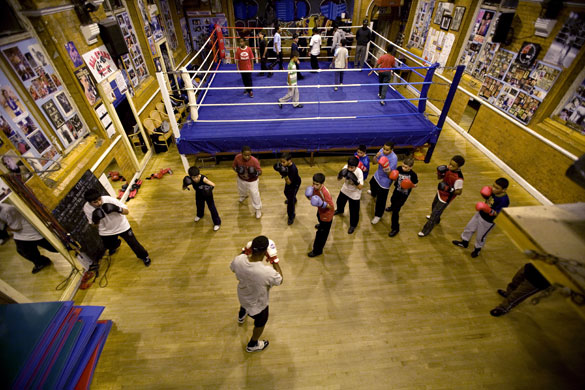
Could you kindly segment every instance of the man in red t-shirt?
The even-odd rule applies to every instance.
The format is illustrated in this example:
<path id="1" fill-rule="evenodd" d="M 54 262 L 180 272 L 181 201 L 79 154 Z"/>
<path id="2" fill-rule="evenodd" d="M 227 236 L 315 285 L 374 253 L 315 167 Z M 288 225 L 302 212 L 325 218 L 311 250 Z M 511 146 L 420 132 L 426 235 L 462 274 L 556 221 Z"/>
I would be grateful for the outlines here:
<path id="1" fill-rule="evenodd" d="M 378 71 L 379 79 L 379 92 L 378 96 L 381 100 L 380 99 L 380 104 L 384 107 L 388 87 L 388 83 L 390 83 L 392 74 L 393 74 L 392 70 L 387 69 Z M 386 53 L 379 57 L 376 63 L 378 68 L 393 68 L 396 66 L 395 57 L 390 54 L 390 50 L 392 49 L 391 45 L 389 44 L 386 49 Z M 369 72 L 368 76 L 372 74 L 375 71 L 373 70 Z"/>
<path id="2" fill-rule="evenodd" d="M 256 218 L 261 218 L 261 214 L 262 204 L 258 187 L 259 177 L 262 173 L 259 161 L 251 155 L 251 148 L 248 146 L 243 146 L 241 153 L 236 155 L 233 162 L 233 169 L 238 174 L 237 179 L 237 186 L 239 194 L 239 202 L 243 202 L 250 194 L 252 202 L 252 205 L 255 210 Z"/>
<path id="3" fill-rule="evenodd" d="M 313 177 L 313 185 L 308 187 L 305 192 L 306 197 L 309 199 L 312 205 L 318 208 L 317 217 L 319 222 L 315 227 L 317 230 L 312 251 L 308 253 L 309 258 L 321 255 L 329 234 L 331 227 L 335 210 L 335 206 L 331 195 L 327 188 L 324 185 L 325 179 L 325 175 L 321 173 L 316 173 Z"/>
<path id="4" fill-rule="evenodd" d="M 247 71 L 253 70 L 253 64 L 254 56 L 251 48 L 246 45 L 246 41 L 243 39 L 239 39 L 240 47 L 237 48 L 236 53 L 235 59 L 236 59 L 237 68 L 240 72 L 244 86 L 247 87 L 243 93 L 248 93 L 249 97 L 253 97 L 252 84 L 252 73 Z"/>

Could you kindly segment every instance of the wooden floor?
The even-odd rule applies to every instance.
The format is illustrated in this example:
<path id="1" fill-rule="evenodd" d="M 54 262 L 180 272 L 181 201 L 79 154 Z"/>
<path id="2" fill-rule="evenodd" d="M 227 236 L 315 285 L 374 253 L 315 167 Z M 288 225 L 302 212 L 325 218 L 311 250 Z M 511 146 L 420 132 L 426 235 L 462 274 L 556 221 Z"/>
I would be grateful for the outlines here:
<path id="1" fill-rule="evenodd" d="M 182 170 L 176 150 L 153 157 L 143 176 L 170 166 L 176 174 L 145 182 L 136 199 L 129 202 L 131 224 L 137 236 L 151 254 L 152 266 L 146 269 L 125 244 L 114 257 L 105 289 L 95 286 L 76 295 L 76 304 L 107 306 L 102 317 L 115 321 L 93 379 L 93 389 L 540 389 L 583 389 L 585 385 L 585 324 L 561 296 L 555 295 L 534 306 L 525 302 L 507 316 L 493 319 L 488 312 L 500 301 L 495 289 L 503 288 L 526 259 L 498 227 L 493 230 L 479 258 L 471 259 L 469 251 L 451 245 L 473 214 L 481 186 L 490 184 L 503 173 L 453 130 L 444 130 L 431 164 L 415 164 L 420 182 L 401 212 L 401 232 L 389 239 L 389 214 L 378 225 L 371 225 L 373 202 L 364 190 L 359 227 L 353 235 L 347 235 L 349 215 L 335 218 L 323 257 L 307 258 L 315 233 L 315 209 L 300 195 L 295 224 L 287 226 L 282 179 L 271 167 L 273 160 L 261 160 L 264 172 L 260 180 L 264 216 L 255 220 L 249 200 L 238 204 L 235 176 L 228 161 L 201 169 L 216 185 L 215 200 L 222 219 L 221 229 L 214 233 L 208 211 L 202 220 L 195 224 L 193 191 L 181 191 Z M 271 341 L 268 350 L 250 355 L 244 348 L 254 326 L 250 319 L 238 327 L 236 281 L 228 266 L 244 243 L 261 233 L 277 242 L 285 283 L 271 291 L 270 318 L 263 336 Z M 466 156 L 464 193 L 446 211 L 441 222 L 427 238 L 418 237 L 436 189 L 435 165 L 446 164 L 454 153 Z M 315 172 L 325 172 L 330 191 L 336 199 L 341 185 L 335 178 L 346 157 L 325 157 L 311 167 L 304 159 L 296 159 L 305 187 Z M 513 207 L 538 203 L 513 181 L 509 192 Z"/>

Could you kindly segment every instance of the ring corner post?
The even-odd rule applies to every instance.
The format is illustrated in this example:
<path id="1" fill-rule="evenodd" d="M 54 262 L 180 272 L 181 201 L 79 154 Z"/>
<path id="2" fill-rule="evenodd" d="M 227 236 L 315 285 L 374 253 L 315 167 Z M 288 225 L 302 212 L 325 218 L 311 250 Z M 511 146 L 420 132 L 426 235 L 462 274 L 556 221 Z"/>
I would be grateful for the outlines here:
<path id="1" fill-rule="evenodd" d="M 435 63 L 429 67 L 428 66 L 427 72 L 424 79 L 419 98 L 419 102 L 418 109 L 419 113 L 424 113 L 426 109 L 426 103 L 429 89 L 432 82 L 433 76 L 435 71 L 440 65 L 439 63 Z"/>

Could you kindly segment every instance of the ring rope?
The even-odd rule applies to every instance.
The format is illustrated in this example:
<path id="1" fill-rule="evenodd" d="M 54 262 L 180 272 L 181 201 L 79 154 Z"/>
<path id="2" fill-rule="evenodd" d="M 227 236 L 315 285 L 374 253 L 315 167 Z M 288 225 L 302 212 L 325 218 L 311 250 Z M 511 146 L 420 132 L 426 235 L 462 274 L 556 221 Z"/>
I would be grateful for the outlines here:
<path id="1" fill-rule="evenodd" d="M 222 120 L 213 120 L 197 119 L 197 122 L 214 123 L 233 123 L 246 122 L 250 123 L 255 122 L 270 122 L 293 121 L 316 120 L 328 120 L 351 119 L 378 118 L 385 117 L 396 117 L 400 116 L 421 115 L 421 113 L 416 112 L 412 112 L 413 113 L 393 114 L 367 115 L 361 116 L 352 116 L 324 117 L 318 116 L 314 117 L 292 118 L 277 118 L 255 119 L 244 119 Z"/>
<path id="2" fill-rule="evenodd" d="M 431 100 L 435 100 L 444 101 L 439 99 L 419 98 L 405 98 L 401 99 L 372 99 L 354 100 L 332 101 L 299 101 L 298 103 L 303 105 L 316 104 L 339 104 L 350 103 L 354 104 L 363 103 L 369 103 L 383 101 L 387 102 L 400 101 L 410 101 Z M 296 104 L 293 102 L 261 102 L 255 103 L 219 103 L 199 104 L 200 107 L 217 106 L 240 106 L 263 105 L 288 104 Z"/>

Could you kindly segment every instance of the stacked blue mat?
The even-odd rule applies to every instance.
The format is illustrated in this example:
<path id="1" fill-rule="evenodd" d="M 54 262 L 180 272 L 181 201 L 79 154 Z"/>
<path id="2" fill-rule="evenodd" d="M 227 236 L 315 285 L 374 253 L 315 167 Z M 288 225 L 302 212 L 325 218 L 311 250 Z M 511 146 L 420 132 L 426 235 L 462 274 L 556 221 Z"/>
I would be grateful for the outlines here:
<path id="1" fill-rule="evenodd" d="M 105 307 L 97 306 L 74 306 L 72 301 L 0 305 L 0 386 L 4 388 L 21 389 L 25 388 L 44 389 L 88 389 L 98 360 L 112 325 L 111 321 L 98 320 Z"/>

